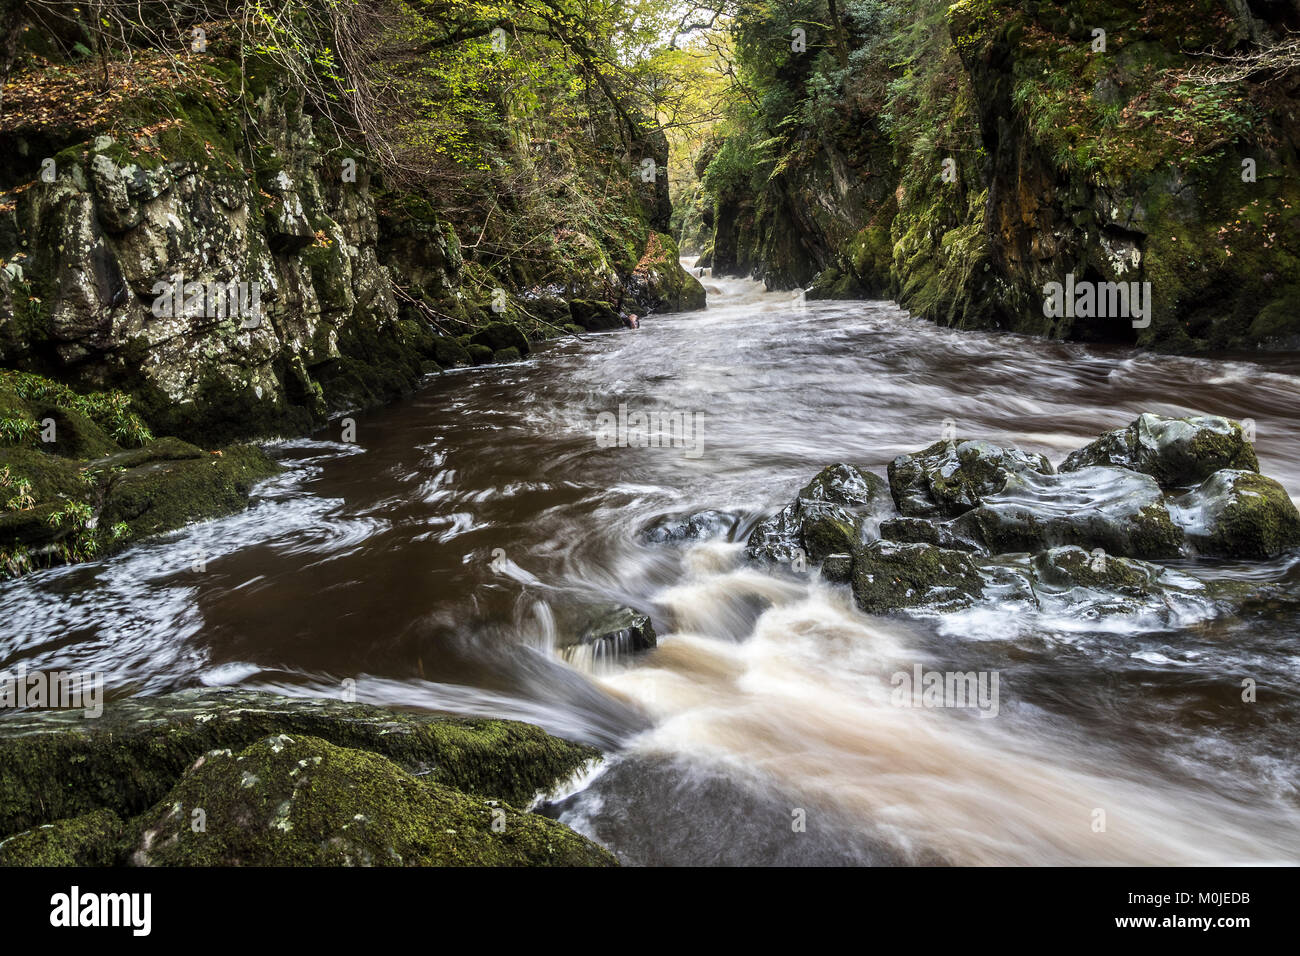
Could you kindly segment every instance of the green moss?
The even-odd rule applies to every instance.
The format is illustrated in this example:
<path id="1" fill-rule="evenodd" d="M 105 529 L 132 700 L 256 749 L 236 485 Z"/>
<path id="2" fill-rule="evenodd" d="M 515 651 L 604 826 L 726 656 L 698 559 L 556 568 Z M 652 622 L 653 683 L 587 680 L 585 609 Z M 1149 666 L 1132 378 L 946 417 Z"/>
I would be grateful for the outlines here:
<path id="1" fill-rule="evenodd" d="M 265 738 L 237 753 L 225 748 L 202 755 L 159 805 L 144 817 L 141 842 L 133 862 L 149 865 L 410 866 L 617 865 L 613 856 L 556 821 L 523 813 L 505 803 L 469 796 L 439 783 L 416 778 L 385 757 L 359 750 L 342 748 L 312 736 L 282 734 Z M 195 809 L 202 811 L 202 825 L 195 827 Z"/>
<path id="2" fill-rule="evenodd" d="M 852 587 L 857 607 L 869 613 L 884 613 L 894 610 L 925 605 L 960 606 L 983 594 L 983 583 L 971 558 L 964 553 L 918 544 L 905 544 L 877 541 L 854 553 Z"/>
<path id="3" fill-rule="evenodd" d="M 64 866 L 109 866 L 123 862 L 128 851 L 128 827 L 114 812 L 105 809 L 39 826 L 0 841 L 0 866 L 37 866 L 41 867 Z"/>
<path id="4" fill-rule="evenodd" d="M 58 819 L 106 808 L 125 818 L 139 814 L 158 802 L 197 758 L 214 749 L 240 750 L 259 739 L 279 733 L 320 737 L 339 746 L 381 754 L 411 773 L 472 795 L 495 798 L 526 807 L 536 793 L 554 788 L 600 756 L 593 748 L 551 737 L 535 726 L 516 722 L 385 711 L 379 708 L 323 699 L 296 699 L 243 691 L 194 691 L 157 697 L 110 700 L 99 720 L 85 720 L 78 711 L 7 715 L 0 723 L 0 836 L 15 833 Z"/>

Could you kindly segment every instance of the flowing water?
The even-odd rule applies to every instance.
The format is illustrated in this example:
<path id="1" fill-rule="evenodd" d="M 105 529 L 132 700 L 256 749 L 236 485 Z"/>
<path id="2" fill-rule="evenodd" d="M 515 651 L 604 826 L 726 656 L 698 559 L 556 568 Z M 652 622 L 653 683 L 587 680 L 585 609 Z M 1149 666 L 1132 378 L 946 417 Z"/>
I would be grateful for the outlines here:
<path id="1" fill-rule="evenodd" d="M 1141 412 L 1219 414 L 1255 420 L 1262 470 L 1300 491 L 1300 356 L 1248 356 L 1202 360 L 941 329 L 882 302 L 812 302 L 804 309 L 750 281 L 707 279 L 707 312 L 647 318 L 640 330 L 549 342 L 529 362 L 442 374 L 409 400 L 356 418 L 356 443 L 342 443 L 340 426 L 272 449 L 290 471 L 260 487 L 247 513 L 190 528 L 108 560 L 39 574 L 0 586 L 0 666 L 104 671 L 113 695 L 152 694 L 195 685 L 238 685 L 330 697 L 354 687 L 359 700 L 394 706 L 516 717 L 603 748 L 608 759 L 542 808 L 636 863 L 821 864 L 848 863 L 1244 863 L 1300 860 L 1297 730 L 1300 696 L 1300 568 L 1293 556 L 1262 565 L 1185 564 L 1185 573 L 1272 582 L 1270 596 L 1236 618 L 1209 603 L 1121 615 L 995 604 L 959 614 L 868 617 L 814 574 L 770 573 L 745 565 L 738 542 L 826 464 L 844 460 L 882 472 L 892 457 L 938 441 L 945 426 L 1060 458 L 1104 430 L 1125 425 Z M 661 639 L 654 652 L 584 662 L 555 652 L 557 624 L 576 606 L 612 600 L 650 612 Z M 922 668 L 998 673 L 998 714 L 894 706 L 892 674 Z M 605 447 L 602 413 L 620 413 L 684 412 L 699 431 L 678 447 Z M 742 516 L 734 538 L 680 546 L 643 544 L 636 533 L 657 516 L 711 507 Z M 1242 702 L 1241 679 L 1256 680 L 1258 701 Z"/>

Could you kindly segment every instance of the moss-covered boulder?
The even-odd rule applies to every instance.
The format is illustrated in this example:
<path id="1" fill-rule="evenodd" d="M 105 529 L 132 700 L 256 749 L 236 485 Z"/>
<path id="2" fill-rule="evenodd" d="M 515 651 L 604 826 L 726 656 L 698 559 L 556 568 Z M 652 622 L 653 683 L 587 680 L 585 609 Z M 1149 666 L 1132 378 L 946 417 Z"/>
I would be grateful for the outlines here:
<path id="1" fill-rule="evenodd" d="M 124 524 L 133 539 L 172 530 L 191 522 L 230 514 L 246 507 L 253 484 L 283 470 L 262 450 L 254 446 L 230 446 L 216 453 L 199 452 L 195 457 L 180 459 L 166 455 L 137 465 L 118 476 L 109 487 L 100 518 L 110 526 Z"/>
<path id="2" fill-rule="evenodd" d="M 1158 591 L 1164 571 L 1160 566 L 1139 560 L 1108 555 L 1100 549 L 1089 552 L 1075 546 L 1068 546 L 1045 551 L 1033 556 L 1031 564 L 1036 581 L 1040 587 L 1062 590 L 1081 588 L 1113 592 L 1137 596 L 1145 596 Z"/>
<path id="3" fill-rule="evenodd" d="M 984 583 L 976 565 L 969 554 L 921 544 L 906 544 L 884 541 L 876 541 L 854 553 L 851 575 L 853 595 L 859 608 L 869 613 L 884 613 L 901 609 L 925 606 L 941 609 L 963 607 L 984 594 Z"/>
<path id="4" fill-rule="evenodd" d="M 494 352 L 493 357 L 493 362 L 500 364 L 518 362 L 522 360 L 522 356 L 518 349 L 513 347 L 509 347 Z"/>
<path id="5" fill-rule="evenodd" d="M 706 305 L 706 293 L 701 283 L 680 265 L 678 247 L 672 237 L 663 233 L 651 232 L 642 256 L 633 272 L 633 294 L 648 312 L 682 312 L 703 309 Z"/>
<path id="6" fill-rule="evenodd" d="M 0 838 L 55 821 L 109 808 L 124 820 L 138 815 L 163 798 L 190 765 L 202 755 L 216 749 L 241 750 L 255 741 L 279 733 L 318 737 L 339 746 L 382 755 L 412 773 L 472 795 L 499 799 L 523 807 L 539 792 L 548 791 L 600 757 L 594 748 L 552 737 L 534 726 L 517 722 L 398 712 L 339 700 L 285 697 L 257 692 L 206 690 L 110 701 L 99 719 L 87 721 L 80 712 L 46 711 L 0 716 Z"/>
<path id="7" fill-rule="evenodd" d="M 486 347 L 494 353 L 513 347 L 521 357 L 530 353 L 530 346 L 522 331 L 510 322 L 493 322 L 471 335 L 469 343 Z"/>
<path id="8" fill-rule="evenodd" d="M 30 421 L 34 430 L 7 429 L 14 441 L 0 441 L 0 578 L 55 564 L 95 558 L 120 549 L 141 538 L 179 528 L 188 523 L 237 512 L 247 505 L 253 484 L 282 470 L 262 449 L 241 444 L 210 452 L 175 438 L 156 438 L 130 408 L 130 399 L 119 393 L 78 393 L 60 383 L 31 374 L 0 371 L 0 420 L 7 414 L 10 422 Z"/>
<path id="9" fill-rule="evenodd" d="M 574 299 L 569 304 L 573 322 L 588 332 L 602 331 L 623 328 L 623 322 L 617 310 L 608 303 L 600 301 Z"/>
<path id="10" fill-rule="evenodd" d="M 0 840 L 0 866 L 109 866 L 121 861 L 132 843 L 128 827 L 112 810 L 102 809 L 73 818 L 54 821 Z"/>
<path id="11" fill-rule="evenodd" d="M 1204 555 L 1234 558 L 1267 559 L 1300 545 L 1300 514 L 1284 488 L 1276 481 L 1252 471 L 1225 469 L 1213 474 L 1192 491 L 1171 501 L 1170 513 L 1196 551 Z"/>
<path id="12" fill-rule="evenodd" d="M 481 365 L 491 363 L 494 353 L 490 347 L 480 344 L 472 343 L 466 346 L 466 350 L 473 365 Z"/>
<path id="13" fill-rule="evenodd" d="M 1183 487 L 1197 484 L 1221 469 L 1259 470 L 1257 457 L 1240 424 L 1227 418 L 1212 416 L 1170 418 L 1147 413 L 1142 415 L 1127 427 L 1107 433 L 1067 457 L 1059 470 L 1067 472 L 1098 465 L 1117 466 L 1150 475 L 1164 488 Z"/>
<path id="14" fill-rule="evenodd" d="M 430 345 L 430 351 L 434 361 L 444 368 L 449 368 L 473 364 L 469 354 L 461 343 L 452 338 L 444 336 L 434 336 Z"/>
<path id="15" fill-rule="evenodd" d="M 847 464 L 837 464 L 825 468 L 804 487 L 793 502 L 755 527 L 747 541 L 746 554 L 750 560 L 778 563 L 801 559 L 819 561 L 831 553 L 851 552 L 861 545 L 864 523 L 885 507 L 892 508 L 885 482 L 878 476 Z"/>
<path id="16" fill-rule="evenodd" d="M 606 851 L 556 821 L 524 813 L 501 801 L 471 796 L 427 778 L 416 777 L 387 758 L 363 750 L 344 748 L 308 735 L 275 734 L 240 750 L 217 749 L 201 755 L 159 804 L 142 817 L 140 840 L 131 858 L 138 865 L 443 866 L 584 865 L 609 866 L 618 862 Z"/>
<path id="17" fill-rule="evenodd" d="M 1152 477 L 1121 468 L 1095 466 L 1050 476 L 1027 470 L 1009 474 L 1002 490 L 985 498 L 980 506 L 953 520 L 948 527 L 955 536 L 977 543 L 993 553 L 1035 552 L 1072 544 L 1089 551 L 1099 548 L 1112 555 L 1146 558 L 1178 557 L 1183 543 L 1183 532 L 1173 523 L 1162 492 Z"/>
<path id="18" fill-rule="evenodd" d="M 1001 491 L 1009 473 L 1028 471 L 1049 475 L 1054 472 L 1050 464 L 1042 455 L 1032 455 L 1017 449 L 1005 449 L 986 441 L 966 440 L 950 440 L 938 442 L 915 454 L 898 456 L 887 466 L 890 491 L 900 512 L 911 517 L 955 517 L 979 505 L 983 497 Z"/>

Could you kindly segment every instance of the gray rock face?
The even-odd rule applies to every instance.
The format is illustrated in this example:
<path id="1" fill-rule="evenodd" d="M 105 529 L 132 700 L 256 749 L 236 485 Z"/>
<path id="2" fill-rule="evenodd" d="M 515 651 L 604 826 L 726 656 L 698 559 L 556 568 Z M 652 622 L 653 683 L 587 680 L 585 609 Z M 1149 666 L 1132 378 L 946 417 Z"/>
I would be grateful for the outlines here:
<path id="1" fill-rule="evenodd" d="M 864 522 L 889 504 L 885 483 L 877 476 L 846 464 L 828 466 L 802 489 L 794 502 L 756 527 L 748 539 L 746 553 L 751 560 L 782 563 L 804 559 L 820 561 L 831 553 L 853 552 L 861 542 Z"/>
<path id="2" fill-rule="evenodd" d="M 1214 473 L 1193 490 L 1172 500 L 1169 505 L 1170 514 L 1198 553 L 1211 556 L 1256 559 L 1271 558 L 1288 549 L 1300 546 L 1300 514 L 1283 487 L 1275 481 L 1252 471 L 1225 469 Z"/>
<path id="3" fill-rule="evenodd" d="M 1005 449 L 985 441 L 941 441 L 913 455 L 901 455 L 888 466 L 889 487 L 897 507 L 903 515 L 913 517 L 956 517 L 979 505 L 984 497 L 1000 491 L 1005 483 L 1007 475 L 1027 471 L 1050 475 L 1054 471 L 1046 458 L 1014 449 Z"/>
<path id="4" fill-rule="evenodd" d="M 978 542 L 994 553 L 1035 552 L 1065 545 L 1075 545 L 1090 551 L 1098 547 L 1114 555 L 1148 558 L 1174 557 L 1179 554 L 1184 536 L 1172 520 L 1159 487 L 1153 478 L 1122 468 L 1095 466 L 1056 475 L 1042 475 L 1028 470 L 1009 475 L 1003 490 L 987 497 L 982 505 L 950 523 L 954 534 Z"/>
<path id="5" fill-rule="evenodd" d="M 1069 455 L 1059 469 L 1064 473 L 1098 465 L 1122 467 L 1151 476 L 1164 488 L 1183 487 L 1197 484 L 1219 470 L 1227 468 L 1258 471 L 1258 460 L 1239 423 L 1222 417 L 1204 416 L 1185 418 L 1169 418 L 1148 413 L 1142 415 L 1126 428 L 1107 433 L 1083 448 Z"/>

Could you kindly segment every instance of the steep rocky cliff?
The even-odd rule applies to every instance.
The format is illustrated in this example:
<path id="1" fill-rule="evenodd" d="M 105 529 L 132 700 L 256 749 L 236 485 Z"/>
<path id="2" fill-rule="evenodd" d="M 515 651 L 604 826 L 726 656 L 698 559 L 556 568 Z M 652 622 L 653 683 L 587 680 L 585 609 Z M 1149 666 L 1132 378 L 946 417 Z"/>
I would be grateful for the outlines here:
<path id="1" fill-rule="evenodd" d="M 760 111 L 704 158 L 703 182 L 714 203 L 708 259 L 722 272 L 756 273 L 778 288 L 809 285 L 811 296 L 889 295 L 914 313 L 954 327 L 1002 329 L 1079 340 L 1126 342 L 1175 351 L 1300 345 L 1300 170 L 1296 56 L 1287 32 L 1300 24 L 1300 8 L 1289 2 L 1206 0 L 1190 4 L 1083 2 L 1064 5 L 1013 0 L 862 2 L 845 8 L 851 53 L 843 69 L 809 37 L 808 53 L 791 54 L 760 81 L 783 90 L 788 123 Z M 763 137 L 778 144 L 759 176 L 741 179 L 725 170 L 729 146 Z M 1135 292 L 1127 312 L 1079 302 L 1049 306 L 1052 283 L 1113 296 Z M 741 33 L 761 26 L 741 20 Z"/>

